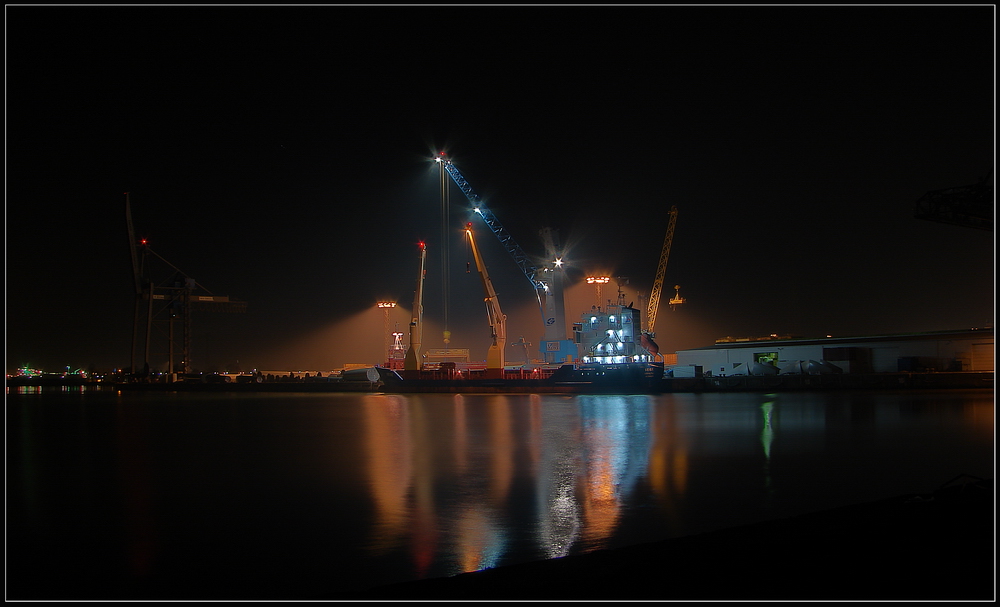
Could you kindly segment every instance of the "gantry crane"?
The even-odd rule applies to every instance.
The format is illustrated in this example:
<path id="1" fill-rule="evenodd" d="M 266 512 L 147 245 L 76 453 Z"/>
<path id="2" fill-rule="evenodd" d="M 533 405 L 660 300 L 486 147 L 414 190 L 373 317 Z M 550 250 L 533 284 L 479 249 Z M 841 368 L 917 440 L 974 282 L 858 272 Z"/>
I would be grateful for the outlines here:
<path id="1" fill-rule="evenodd" d="M 422 339 L 423 309 L 423 288 L 425 276 L 426 244 L 420 241 L 420 266 L 413 303 L 412 318 L 410 325 L 410 342 L 404 358 L 404 372 L 419 371 L 421 367 L 420 362 L 420 351 Z"/>
<path id="2" fill-rule="evenodd" d="M 538 302 L 545 334 L 540 344 L 540 350 L 547 362 L 557 362 L 576 354 L 576 346 L 572 340 L 566 339 L 564 312 L 562 305 L 561 280 L 561 260 L 554 260 L 553 267 L 541 270 L 533 264 L 528 256 L 471 187 L 465 178 L 443 151 L 435 157 L 435 161 L 441 164 L 472 205 L 473 211 L 480 215 L 531 284 Z M 553 235 L 551 230 L 542 230 L 542 238 L 546 241 L 547 253 L 554 254 Z"/>
<path id="3" fill-rule="evenodd" d="M 481 277 L 485 293 L 484 303 L 485 301 L 492 337 L 492 343 L 489 348 L 486 363 L 487 378 L 502 378 L 505 362 L 504 350 L 506 345 L 506 317 L 502 312 L 499 302 L 486 268 L 475 241 L 471 222 L 466 225 L 466 231 L 480 277 Z"/>
<path id="4" fill-rule="evenodd" d="M 655 322 L 664 280 L 666 268 L 670 252 L 677 219 L 678 211 L 676 206 L 672 206 L 669 213 L 669 221 L 657 270 L 648 304 L 646 319 L 646 332 L 650 340 L 655 336 Z M 671 305 L 676 305 L 683 302 L 678 293 L 674 298 L 670 300 Z"/>
<path id="5" fill-rule="evenodd" d="M 153 251 L 145 239 L 137 240 L 133 227 L 129 193 L 125 192 L 127 226 L 134 279 L 135 301 L 130 366 L 130 373 L 135 376 L 149 376 L 151 354 L 167 356 L 167 377 L 172 381 L 178 372 L 191 373 L 192 311 L 196 308 L 241 313 L 246 311 L 246 302 L 232 300 L 226 296 L 216 296 L 165 259 Z M 151 255 L 164 263 L 173 272 L 157 282 L 147 276 L 148 271 L 147 260 Z M 140 328 L 144 321 L 145 325 L 142 340 L 144 348 L 142 373 L 136 369 L 136 352 L 140 337 Z M 150 352 L 154 342 L 162 345 L 163 341 L 157 341 L 153 338 L 165 338 L 167 352 Z M 176 328 L 178 322 L 181 326 L 180 336 Z M 154 336 L 154 329 L 160 333 Z"/>

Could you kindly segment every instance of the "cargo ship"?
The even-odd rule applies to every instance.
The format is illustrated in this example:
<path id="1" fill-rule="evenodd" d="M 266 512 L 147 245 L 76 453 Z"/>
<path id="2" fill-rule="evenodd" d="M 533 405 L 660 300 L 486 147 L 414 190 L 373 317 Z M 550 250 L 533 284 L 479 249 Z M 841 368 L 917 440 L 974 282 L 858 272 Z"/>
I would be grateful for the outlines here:
<path id="1" fill-rule="evenodd" d="M 405 369 L 378 368 L 381 391 L 396 393 L 473 393 L 618 393 L 625 394 L 667 392 L 670 381 L 665 377 L 662 357 L 658 357 L 658 348 L 649 335 L 642 332 L 640 311 L 619 297 L 618 303 L 590 307 L 573 326 L 572 346 L 576 354 L 565 356 L 570 360 L 532 362 L 519 365 L 506 365 L 498 354 L 502 341 L 495 341 L 485 365 L 464 364 L 451 361 L 423 363 L 419 369 Z M 560 352 L 567 351 L 566 345 L 560 344 Z M 409 352 L 417 350 L 412 343 Z"/>
<path id="2" fill-rule="evenodd" d="M 645 363 L 623 362 L 606 364 L 565 364 L 554 369 L 548 368 L 536 369 L 526 373 L 518 369 L 506 369 L 502 375 L 492 377 L 485 373 L 462 373 L 449 370 L 422 371 L 417 374 L 400 373 L 391 369 L 380 368 L 380 391 L 390 393 L 543 393 L 592 394 L 607 393 L 628 394 L 657 393 L 666 390 L 667 383 L 663 376 L 663 363 Z"/>

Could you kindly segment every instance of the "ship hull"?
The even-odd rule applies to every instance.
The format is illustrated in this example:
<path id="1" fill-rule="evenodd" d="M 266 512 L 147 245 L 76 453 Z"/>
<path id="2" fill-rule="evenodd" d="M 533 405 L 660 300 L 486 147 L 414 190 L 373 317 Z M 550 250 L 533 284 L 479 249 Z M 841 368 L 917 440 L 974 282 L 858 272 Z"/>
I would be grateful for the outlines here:
<path id="1" fill-rule="evenodd" d="M 491 378 L 387 377 L 383 378 L 382 391 L 392 393 L 555 393 L 578 394 L 644 394 L 664 392 L 668 384 L 663 378 L 663 368 L 661 364 L 633 364 L 576 366 L 565 365 L 543 378 L 521 378 L 517 377 Z"/>

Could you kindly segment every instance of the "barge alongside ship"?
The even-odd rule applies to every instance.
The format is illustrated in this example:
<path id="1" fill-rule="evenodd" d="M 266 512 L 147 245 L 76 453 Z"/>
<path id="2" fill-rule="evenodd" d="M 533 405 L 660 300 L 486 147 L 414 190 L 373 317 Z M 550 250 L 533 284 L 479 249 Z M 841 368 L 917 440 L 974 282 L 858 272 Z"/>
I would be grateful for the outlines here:
<path id="1" fill-rule="evenodd" d="M 509 368 L 501 375 L 443 367 L 415 372 L 403 372 L 380 366 L 352 370 L 337 376 L 302 378 L 295 380 L 270 381 L 264 380 L 225 382 L 195 379 L 173 382 L 122 382 L 114 384 L 115 389 L 127 391 L 266 392 L 359 392 L 404 394 L 409 393 L 466 393 L 651 394 L 669 391 L 670 381 L 665 377 L 662 364 L 623 363 L 603 365 L 593 364 Z"/>

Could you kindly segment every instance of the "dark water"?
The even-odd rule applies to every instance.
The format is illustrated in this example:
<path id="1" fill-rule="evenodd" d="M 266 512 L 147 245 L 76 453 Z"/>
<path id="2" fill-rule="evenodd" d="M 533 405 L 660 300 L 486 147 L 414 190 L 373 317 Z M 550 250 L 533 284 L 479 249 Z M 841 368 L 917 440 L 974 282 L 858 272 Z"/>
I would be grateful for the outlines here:
<path id="1" fill-rule="evenodd" d="M 765 394 L 682 394 L 649 396 L 276 394 L 122 394 L 53 388 L 20 394 L 10 390 L 7 399 L 7 598 L 57 596 L 69 598 L 320 598 L 383 584 L 640 543 L 912 493 L 927 493 L 960 474 L 994 477 L 994 392 L 964 391 Z"/>

